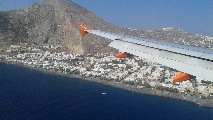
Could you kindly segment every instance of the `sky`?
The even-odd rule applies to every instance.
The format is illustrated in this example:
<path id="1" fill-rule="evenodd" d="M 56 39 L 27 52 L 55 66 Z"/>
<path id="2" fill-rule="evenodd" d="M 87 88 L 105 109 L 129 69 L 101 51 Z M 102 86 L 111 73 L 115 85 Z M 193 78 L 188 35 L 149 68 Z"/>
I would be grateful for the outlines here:
<path id="1" fill-rule="evenodd" d="M 141 30 L 166 28 L 171 27 L 180 29 L 191 33 L 205 35 L 213 37 L 213 0 L 71 0 L 74 2 L 86 8 L 90 11 L 94 13 L 106 21 L 115 25 L 124 27 L 133 28 Z M 0 0 L 0 10 L 6 10 L 19 9 L 31 4 L 41 1 L 42 0 Z"/>

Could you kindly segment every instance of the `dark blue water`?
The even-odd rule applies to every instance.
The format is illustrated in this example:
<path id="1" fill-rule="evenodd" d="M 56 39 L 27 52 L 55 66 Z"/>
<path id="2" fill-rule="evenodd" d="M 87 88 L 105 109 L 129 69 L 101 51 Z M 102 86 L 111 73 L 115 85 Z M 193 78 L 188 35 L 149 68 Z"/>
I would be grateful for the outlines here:
<path id="1" fill-rule="evenodd" d="M 213 109 L 207 108 L 199 109 L 198 106 L 189 102 L 161 97 L 139 94 L 116 88 L 99 84 L 76 79 L 73 79 L 61 76 L 47 74 L 40 72 L 21 67 L 0 63 L 0 120 L 8 119 L 21 120 L 37 119 L 54 120 L 58 120 L 62 119 L 69 120 L 107 120 L 126 120 L 124 119 L 143 120 L 151 119 L 158 120 L 190 120 L 194 119 L 205 120 L 213 120 Z M 102 95 L 102 92 L 106 92 L 106 95 Z"/>

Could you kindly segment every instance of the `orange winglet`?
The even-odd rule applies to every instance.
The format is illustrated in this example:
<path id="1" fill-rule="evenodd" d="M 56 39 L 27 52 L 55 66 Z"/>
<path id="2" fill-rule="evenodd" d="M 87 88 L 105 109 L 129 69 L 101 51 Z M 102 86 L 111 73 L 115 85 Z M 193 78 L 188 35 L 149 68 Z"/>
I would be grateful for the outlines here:
<path id="1" fill-rule="evenodd" d="M 84 30 L 92 30 L 90 28 L 86 27 L 85 27 L 79 22 L 77 22 L 77 24 L 82 30 L 82 37 L 87 36 L 85 35 L 89 33 L 88 32 Z"/>
<path id="2" fill-rule="evenodd" d="M 185 73 L 184 72 L 180 72 L 180 74 L 179 72 L 173 80 L 173 82 L 180 82 L 189 80 L 193 78 L 193 76 Z"/>
<path id="3" fill-rule="evenodd" d="M 121 52 L 117 54 L 116 57 L 117 58 L 126 58 L 131 56 L 133 55 L 125 52 Z"/>

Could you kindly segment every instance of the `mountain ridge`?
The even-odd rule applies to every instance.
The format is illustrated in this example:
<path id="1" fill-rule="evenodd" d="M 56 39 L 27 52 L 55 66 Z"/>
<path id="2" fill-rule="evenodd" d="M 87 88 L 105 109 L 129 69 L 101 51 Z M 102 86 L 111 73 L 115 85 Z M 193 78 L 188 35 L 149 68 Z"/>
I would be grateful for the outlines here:
<path id="1" fill-rule="evenodd" d="M 142 30 L 132 30 L 125 28 L 115 26 L 105 21 L 94 14 L 88 10 L 73 2 L 68 0 L 44 0 L 40 2 L 32 5 L 31 5 L 19 10 L 5 11 L 0 11 L 0 45 L 3 46 L 6 44 L 10 44 L 14 43 L 25 42 L 30 44 L 35 43 L 39 45 L 46 43 L 55 45 L 60 44 L 66 48 L 68 52 L 81 54 L 102 52 L 111 51 L 116 51 L 107 47 L 109 40 L 97 36 L 91 35 L 87 35 L 87 37 L 81 38 L 81 31 L 76 24 L 78 21 L 89 27 L 93 29 L 98 29 L 112 32 L 134 36 L 142 37 L 150 39 L 154 39 L 164 41 L 185 44 L 183 41 L 189 42 L 188 45 L 194 45 L 196 46 L 212 48 L 212 39 L 206 41 L 206 37 L 195 36 L 191 34 L 180 31 L 172 31 L 154 30 L 150 31 Z M 203 40 L 205 45 L 203 45 L 203 42 L 198 42 Z"/>

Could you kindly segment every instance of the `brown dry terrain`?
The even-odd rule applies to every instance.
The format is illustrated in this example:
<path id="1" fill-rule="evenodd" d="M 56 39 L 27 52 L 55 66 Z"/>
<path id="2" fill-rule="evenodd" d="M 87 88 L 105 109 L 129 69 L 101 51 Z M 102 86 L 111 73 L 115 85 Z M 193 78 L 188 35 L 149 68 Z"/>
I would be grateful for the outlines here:
<path id="1" fill-rule="evenodd" d="M 172 29 L 146 30 L 143 31 L 139 30 L 135 30 L 118 27 L 106 22 L 91 12 L 84 8 L 68 0 L 44 0 L 41 2 L 16 11 L 0 11 L 0 48 L 4 49 L 11 44 L 27 43 L 32 44 L 32 43 L 40 45 L 45 43 L 57 45 L 58 44 L 63 45 L 69 52 L 83 54 L 88 53 L 107 52 L 116 50 L 107 47 L 110 41 L 106 39 L 93 35 L 89 35 L 82 39 L 80 29 L 77 27 L 76 22 L 80 22 L 87 26 L 91 27 L 93 29 L 98 29 L 113 32 L 125 34 L 134 36 L 138 36 L 146 38 L 172 42 L 183 44 L 194 45 L 202 47 L 212 48 L 212 41 L 207 41 L 205 36 L 191 34 L 178 29 L 170 28 Z"/>

